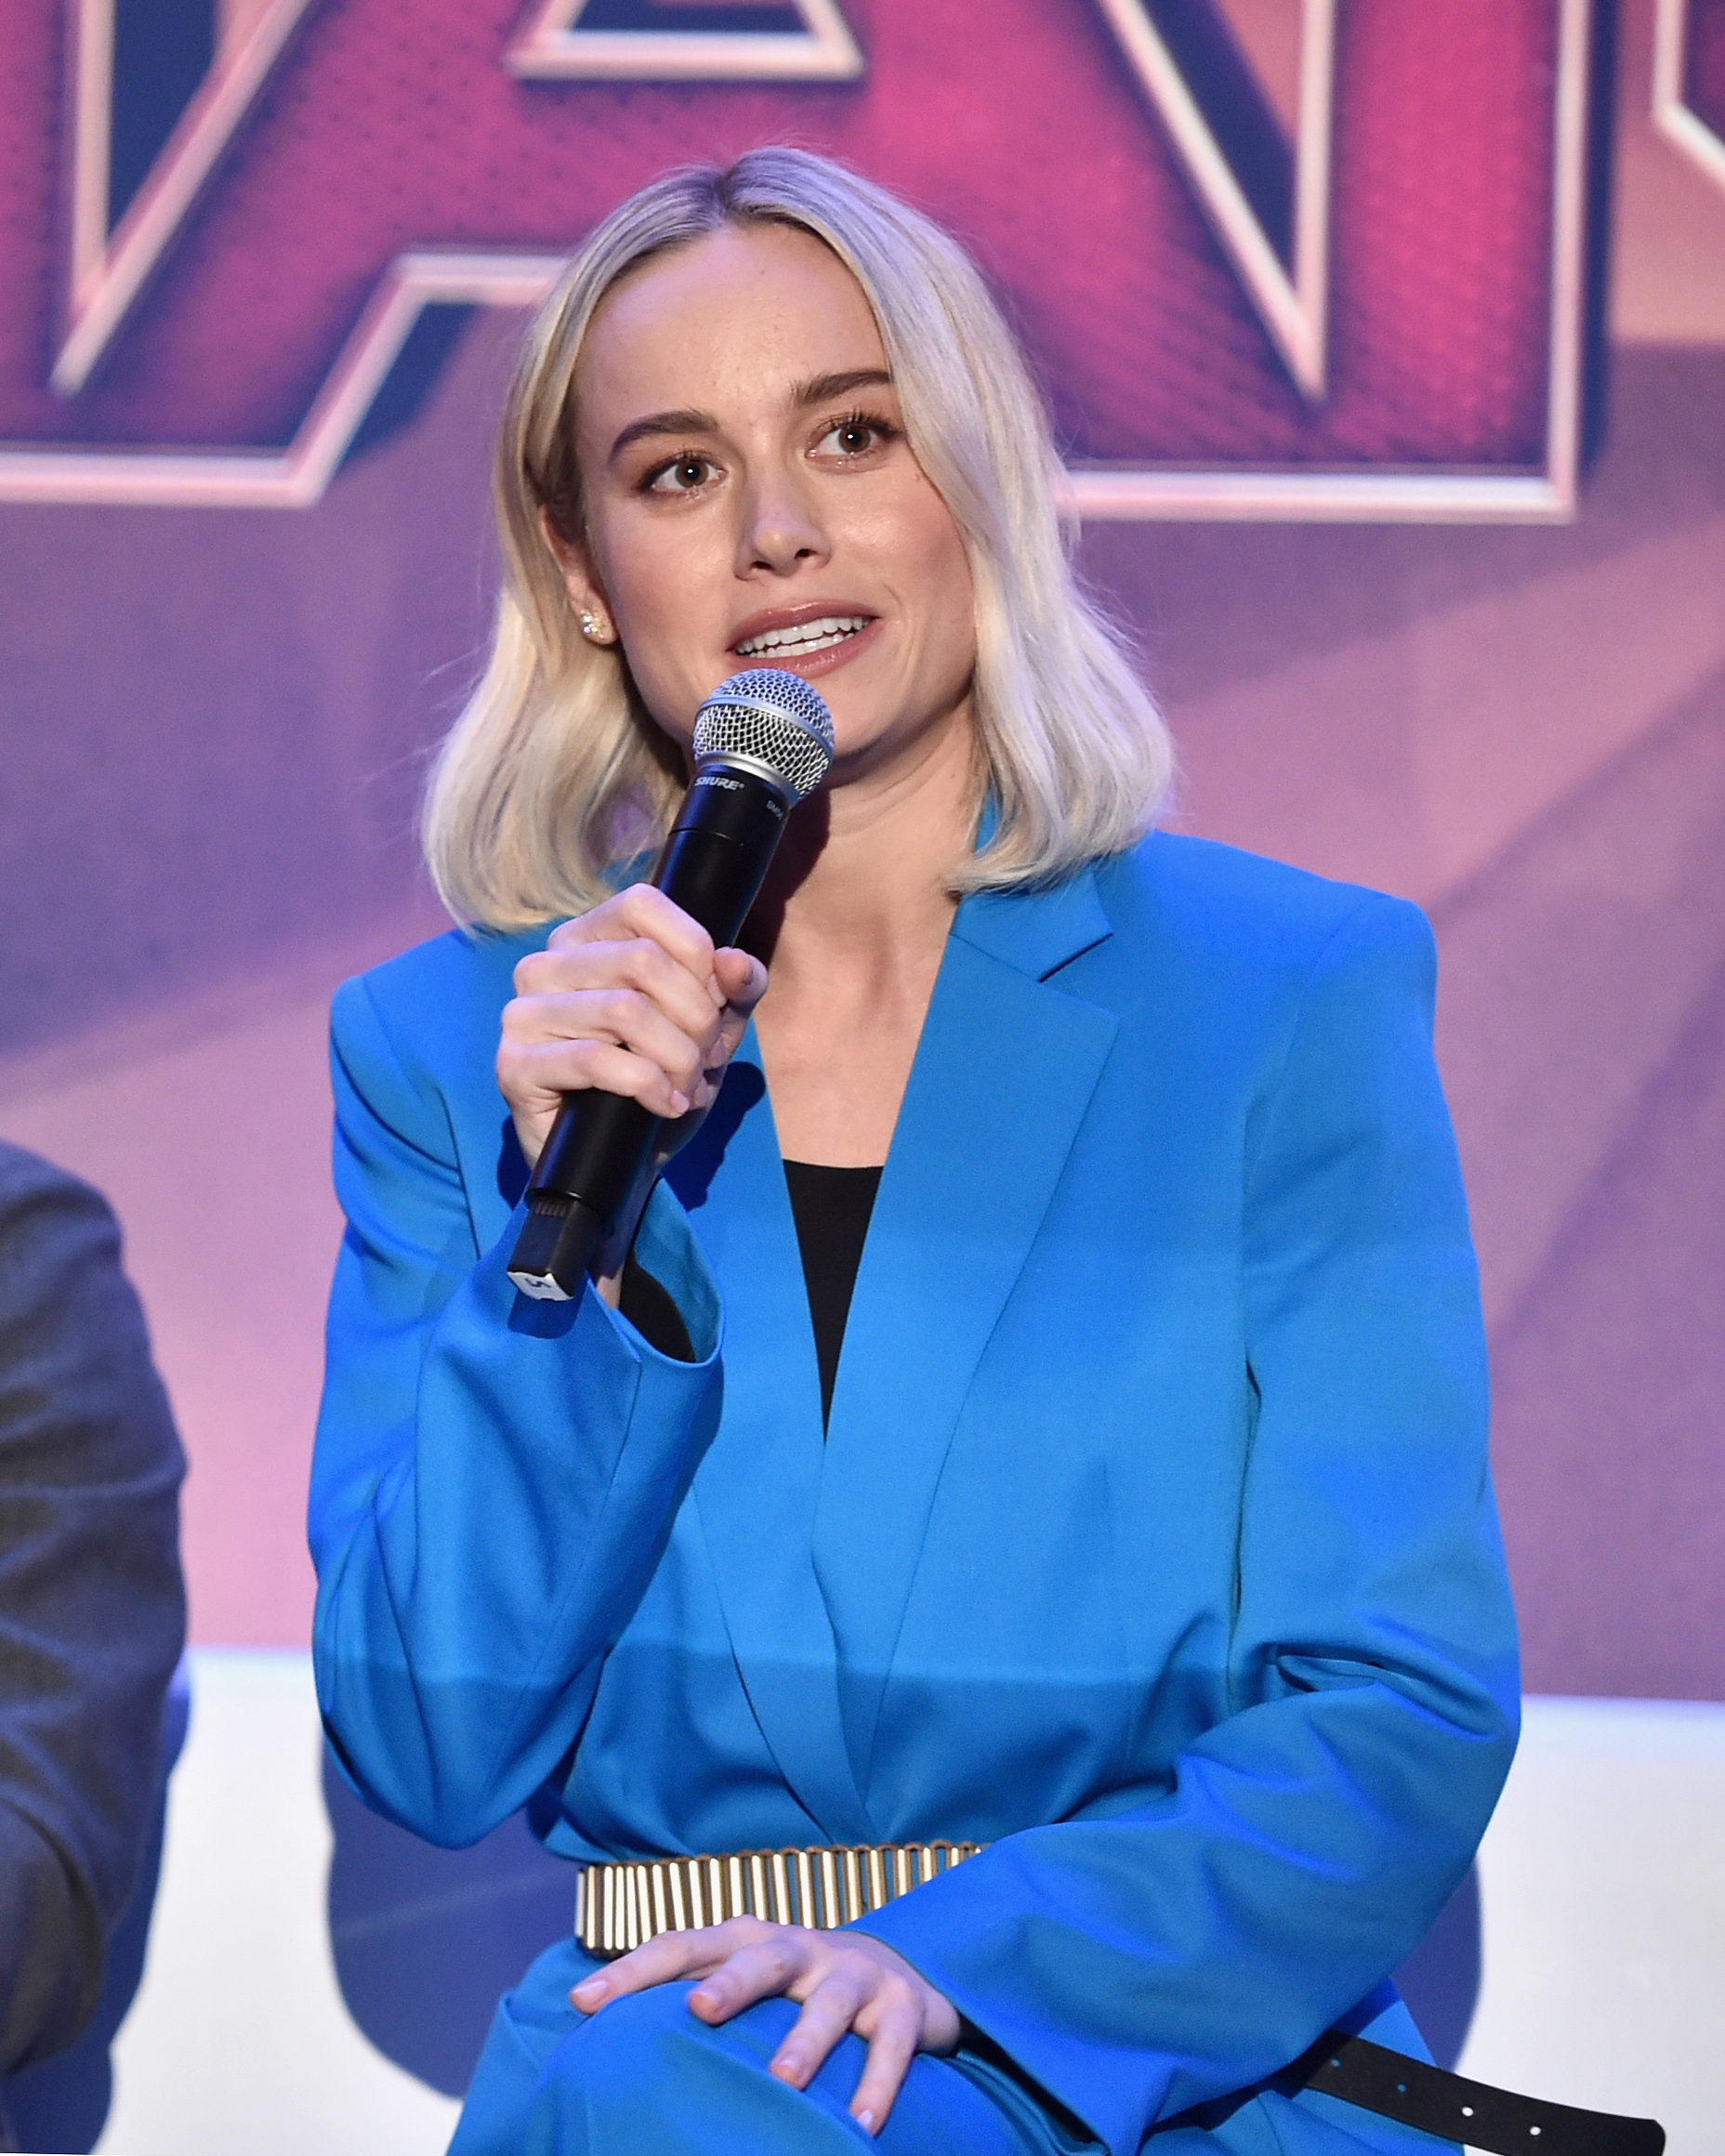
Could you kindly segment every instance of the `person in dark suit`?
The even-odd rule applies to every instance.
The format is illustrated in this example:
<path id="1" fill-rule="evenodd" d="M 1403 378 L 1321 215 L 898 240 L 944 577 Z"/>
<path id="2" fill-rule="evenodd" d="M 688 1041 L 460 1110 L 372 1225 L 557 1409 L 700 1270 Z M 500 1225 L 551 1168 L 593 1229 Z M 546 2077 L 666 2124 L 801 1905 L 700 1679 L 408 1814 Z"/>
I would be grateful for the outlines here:
<path id="1" fill-rule="evenodd" d="M 505 420 L 496 475 L 510 562 L 491 670 L 444 752 L 426 828 L 459 929 L 343 986 L 333 1017 L 342 1246 L 311 1498 L 319 1696 L 343 1769 L 378 1810 L 438 1842 L 471 1842 L 516 1808 L 582 1870 L 576 1934 L 550 1944 L 499 2008 L 454 2146 L 462 2156 L 836 2156 L 872 2135 L 894 2156 L 1411 2156 L 1426 2140 L 1285 2077 L 1331 2025 L 1417 2057 L 1421 2041 L 1389 1979 L 1463 1876 L 1510 1762 L 1518 1705 L 1514 1629 L 1487 1468 L 1483 1339 L 1464 1197 L 1430 1045 L 1435 951 L 1416 908 L 1152 826 L 1169 774 L 1161 721 L 1062 555 L 1046 418 L 982 280 L 945 236 L 876 188 L 813 156 L 766 151 L 642 190 L 590 238 L 531 333 Z M 696 708 L 730 674 L 790 667 L 829 702 L 837 748 L 823 791 L 795 812 L 742 949 L 718 950 L 628 862 L 682 794 Z M 507 1275 L 526 1177 L 567 1091 L 628 1095 L 664 1123 L 665 1168 L 577 1300 L 524 1302 Z"/>
<path id="2" fill-rule="evenodd" d="M 185 1601 L 178 1551 L 178 1495 L 185 1464 L 136 1295 L 122 1271 L 119 1232 L 111 1210 L 96 1190 L 20 1148 L 0 1142 L 0 2105 L 7 2082 L 68 2051 L 95 2012 L 103 1984 L 106 1943 L 132 1900 L 160 1808 L 165 1705 L 185 1636 Z M 0 2110 L 0 2147 L 19 2146 Z"/>

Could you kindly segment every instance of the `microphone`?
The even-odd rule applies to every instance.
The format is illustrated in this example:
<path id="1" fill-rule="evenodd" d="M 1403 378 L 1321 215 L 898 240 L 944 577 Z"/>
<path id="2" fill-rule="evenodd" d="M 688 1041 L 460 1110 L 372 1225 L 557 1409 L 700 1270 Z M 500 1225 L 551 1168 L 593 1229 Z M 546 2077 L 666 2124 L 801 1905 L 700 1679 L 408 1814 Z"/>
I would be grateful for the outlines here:
<path id="1" fill-rule="evenodd" d="M 651 882 L 703 927 L 718 948 L 732 944 L 759 890 L 791 808 L 819 786 L 833 758 L 833 723 L 822 697 L 798 676 L 772 667 L 742 672 L 724 682 L 701 704 L 692 732 L 695 774 L 655 866 Z M 522 1293 L 538 1300 L 569 1300 L 579 1295 L 594 1253 L 610 1234 L 645 1164 L 661 1120 L 628 1097 L 591 1088 L 566 1095 L 527 1188 L 528 1213 L 508 1266 L 509 1277 Z"/>

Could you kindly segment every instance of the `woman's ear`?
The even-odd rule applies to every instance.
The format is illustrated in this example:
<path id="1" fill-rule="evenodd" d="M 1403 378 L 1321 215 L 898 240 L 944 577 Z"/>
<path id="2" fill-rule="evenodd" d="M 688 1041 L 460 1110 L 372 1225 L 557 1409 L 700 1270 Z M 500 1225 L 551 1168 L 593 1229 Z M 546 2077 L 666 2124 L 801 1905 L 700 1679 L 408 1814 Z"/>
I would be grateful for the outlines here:
<path id="1" fill-rule="evenodd" d="M 547 508 L 540 508 L 540 524 L 545 542 L 554 559 L 585 638 L 597 645 L 607 646 L 617 642 L 617 633 L 608 602 L 594 574 L 585 546 L 566 537 L 558 528 Z"/>

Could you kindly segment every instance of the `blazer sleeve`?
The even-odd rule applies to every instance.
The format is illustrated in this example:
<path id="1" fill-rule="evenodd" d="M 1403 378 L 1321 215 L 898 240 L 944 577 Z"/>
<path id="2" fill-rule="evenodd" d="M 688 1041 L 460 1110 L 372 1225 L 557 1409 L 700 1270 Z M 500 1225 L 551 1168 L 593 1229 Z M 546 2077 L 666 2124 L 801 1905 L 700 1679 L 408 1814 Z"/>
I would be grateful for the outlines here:
<path id="1" fill-rule="evenodd" d="M 1486 1461 L 1487 1391 L 1476 1275 L 1454 1146 L 1429 1046 L 1435 955 L 1424 916 L 1399 901 L 1369 898 L 1346 917 L 1310 972 L 1280 1073 L 1263 1088 L 1247 1132 L 1242 1295 L 1255 1418 L 1241 1503 L 1228 1713 L 1178 1759 L 1165 1794 L 1129 1813 L 1023 1832 L 864 1920 L 1120 2156 L 1157 2122 L 1272 2075 L 1381 1983 L 1419 1940 L 1468 1867 L 1513 1754 L 1519 1690 L 1513 1623 Z"/>
<path id="2" fill-rule="evenodd" d="M 349 1222 L 337 1261 L 327 1325 L 325 1382 L 313 1463 L 309 1532 L 319 1579 L 313 1645 L 319 1697 L 329 1739 L 348 1776 L 373 1807 L 426 1838 L 452 1847 L 475 1841 L 527 1801 L 577 1742 L 604 1661 L 650 1577 L 718 1414 L 718 1300 L 676 1200 L 661 1186 L 650 1203 L 636 1248 L 678 1305 L 698 1360 L 680 1363 L 659 1354 L 592 1292 L 561 1306 L 520 1298 L 506 1274 L 520 1212 L 493 1250 L 479 1252 L 446 1109 L 434 1083 L 399 1053 L 363 978 L 339 990 L 332 1017 L 336 1183 Z"/>
<path id="3" fill-rule="evenodd" d="M 177 1508 L 184 1464 L 166 1399 L 152 1364 L 142 1313 L 120 1266 L 120 1239 L 111 1210 L 96 1191 L 17 1148 L 0 1146 L 0 2075 L 33 2065 L 70 2045 L 93 2011 L 100 1986 L 105 1939 L 131 1898 L 158 1800 L 163 1710 L 186 1629 Z"/>

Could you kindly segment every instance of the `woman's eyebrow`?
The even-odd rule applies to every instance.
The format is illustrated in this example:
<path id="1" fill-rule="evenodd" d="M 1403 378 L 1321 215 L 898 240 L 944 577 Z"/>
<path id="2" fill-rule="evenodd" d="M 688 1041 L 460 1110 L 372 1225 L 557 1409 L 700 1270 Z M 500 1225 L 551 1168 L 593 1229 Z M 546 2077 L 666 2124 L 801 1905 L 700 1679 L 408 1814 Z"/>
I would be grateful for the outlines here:
<path id="1" fill-rule="evenodd" d="M 622 429 L 613 441 L 608 457 L 612 462 L 636 440 L 652 436 L 685 436 L 719 431 L 719 421 L 710 413 L 687 408 L 651 414 L 631 422 Z M 890 373 L 882 368 L 865 368 L 821 375 L 794 387 L 790 401 L 792 409 L 800 410 L 851 394 L 860 388 L 892 385 Z"/>
<path id="2" fill-rule="evenodd" d="M 846 396 L 862 388 L 879 386 L 891 387 L 892 378 L 889 371 L 881 368 L 864 368 L 818 375 L 797 386 L 793 392 L 792 404 L 794 409 L 802 409 Z"/>
<path id="3" fill-rule="evenodd" d="M 609 460 L 613 462 L 622 452 L 638 439 L 656 435 L 688 435 L 717 432 L 719 423 L 715 416 L 691 408 L 655 414 L 640 418 L 625 427 L 615 439 L 609 454 Z"/>

